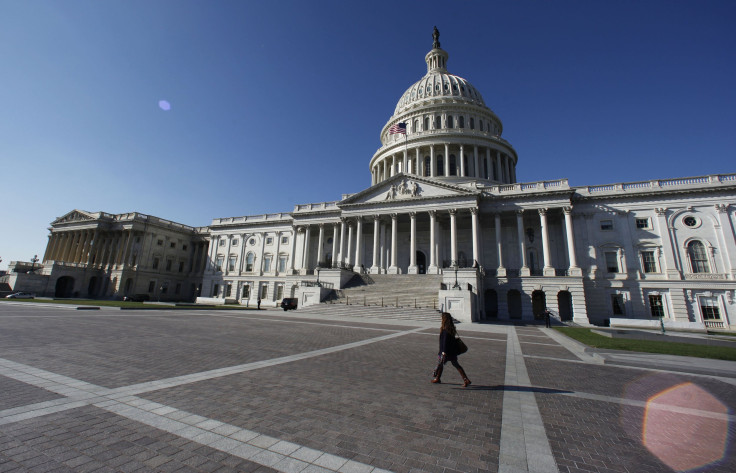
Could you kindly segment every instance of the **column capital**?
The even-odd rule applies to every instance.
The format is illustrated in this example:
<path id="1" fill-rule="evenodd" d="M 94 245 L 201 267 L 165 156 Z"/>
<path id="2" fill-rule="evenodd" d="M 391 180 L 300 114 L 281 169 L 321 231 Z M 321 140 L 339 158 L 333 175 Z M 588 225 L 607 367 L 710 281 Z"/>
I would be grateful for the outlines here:
<path id="1" fill-rule="evenodd" d="M 546 216 L 546 214 L 548 210 L 547 208 L 540 208 L 538 209 L 537 209 L 540 216 Z"/>
<path id="2" fill-rule="evenodd" d="M 518 209 L 520 210 L 516 210 L 516 212 L 517 216 L 522 217 L 524 213 L 524 209 Z"/>
<path id="3" fill-rule="evenodd" d="M 325 225 L 325 224 L 326 223 L 322 222 L 317 224 L 320 229 L 323 229 Z"/>
<path id="4" fill-rule="evenodd" d="M 435 218 L 436 216 L 437 211 L 435 210 L 429 210 L 427 211 L 430 216 L 430 217 Z"/>
<path id="5" fill-rule="evenodd" d="M 667 208 L 656 208 L 654 209 L 655 213 L 659 216 L 665 216 L 667 211 Z"/>
<path id="6" fill-rule="evenodd" d="M 398 213 L 391 213 L 390 216 L 392 220 L 397 220 L 398 218 Z"/>
<path id="7" fill-rule="evenodd" d="M 416 211 L 413 211 L 409 212 L 409 214 L 412 219 L 416 218 L 416 213 L 417 215 Z"/>
<path id="8" fill-rule="evenodd" d="M 373 218 L 374 222 L 379 222 L 381 217 L 380 214 L 376 214 L 372 216 L 374 217 Z"/>
<path id="9" fill-rule="evenodd" d="M 568 215 L 572 214 L 572 210 L 573 210 L 572 206 L 564 206 L 562 209 L 565 214 Z"/>
<path id="10" fill-rule="evenodd" d="M 480 210 L 476 207 L 472 207 L 469 209 L 472 215 L 478 215 L 479 211 Z"/>
<path id="11" fill-rule="evenodd" d="M 454 215 L 453 216 L 457 214 L 457 209 L 449 209 L 448 212 L 450 215 Z"/>
<path id="12" fill-rule="evenodd" d="M 714 206 L 716 211 L 719 213 L 727 213 L 728 211 L 729 205 L 727 204 L 715 204 Z"/>

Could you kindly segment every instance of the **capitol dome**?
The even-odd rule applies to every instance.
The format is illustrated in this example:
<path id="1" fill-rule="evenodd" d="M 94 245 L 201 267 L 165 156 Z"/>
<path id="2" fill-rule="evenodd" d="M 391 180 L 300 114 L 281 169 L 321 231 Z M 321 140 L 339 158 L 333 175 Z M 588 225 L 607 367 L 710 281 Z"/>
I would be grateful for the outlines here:
<path id="1" fill-rule="evenodd" d="M 433 48 L 425 56 L 427 73 L 406 90 L 399 100 L 391 117 L 381 131 L 381 146 L 371 160 L 372 184 L 376 184 L 400 173 L 451 180 L 467 179 L 491 181 L 490 183 L 516 183 L 515 169 L 518 158 L 514 149 L 507 141 L 501 138 L 503 127 L 501 120 L 486 104 L 481 94 L 468 80 L 448 72 L 447 65 L 449 54 L 440 48 L 439 33 L 435 27 L 433 35 Z"/>

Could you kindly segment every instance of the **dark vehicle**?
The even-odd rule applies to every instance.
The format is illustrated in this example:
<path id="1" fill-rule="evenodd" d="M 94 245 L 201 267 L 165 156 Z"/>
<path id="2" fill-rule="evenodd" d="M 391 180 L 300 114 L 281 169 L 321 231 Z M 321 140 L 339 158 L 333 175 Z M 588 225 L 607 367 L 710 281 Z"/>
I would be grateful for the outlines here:
<path id="1" fill-rule="evenodd" d="M 281 307 L 282 307 L 284 311 L 297 309 L 298 302 L 298 298 L 284 298 L 281 303 Z"/>
<path id="2" fill-rule="evenodd" d="M 149 301 L 150 299 L 150 295 L 148 294 L 136 294 L 130 296 L 124 297 L 124 301 L 136 302 L 140 302 Z"/>
<path id="3" fill-rule="evenodd" d="M 34 295 L 30 293 L 21 292 L 17 292 L 17 293 L 10 294 L 5 297 L 8 299 L 33 299 Z"/>

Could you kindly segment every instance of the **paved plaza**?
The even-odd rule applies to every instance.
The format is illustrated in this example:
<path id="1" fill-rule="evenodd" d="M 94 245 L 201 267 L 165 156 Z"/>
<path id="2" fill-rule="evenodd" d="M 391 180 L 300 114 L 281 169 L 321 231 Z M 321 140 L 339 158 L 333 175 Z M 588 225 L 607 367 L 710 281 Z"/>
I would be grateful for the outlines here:
<path id="1" fill-rule="evenodd" d="M 0 472 L 386 472 L 609 472 L 736 471 L 736 363 L 638 354 L 596 353 L 586 349 L 555 331 L 538 326 L 460 324 L 457 329 L 471 350 L 459 359 L 474 384 L 463 390 L 460 376 L 448 363 L 440 385 L 429 383 L 436 358 L 438 327 L 421 322 L 334 318 L 271 310 L 255 311 L 79 310 L 66 306 L 2 302 L 0 306 Z"/>

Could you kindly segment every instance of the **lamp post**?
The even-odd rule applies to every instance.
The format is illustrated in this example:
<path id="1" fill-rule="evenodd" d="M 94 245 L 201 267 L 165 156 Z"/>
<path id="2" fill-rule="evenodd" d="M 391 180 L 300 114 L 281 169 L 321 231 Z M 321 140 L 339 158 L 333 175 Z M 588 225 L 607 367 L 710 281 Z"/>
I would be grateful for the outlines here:
<path id="1" fill-rule="evenodd" d="M 31 259 L 32 265 L 32 267 L 30 272 L 33 273 L 35 268 L 35 263 L 38 262 L 39 259 L 38 259 L 37 255 L 33 255 L 35 256 Z"/>
<path id="2" fill-rule="evenodd" d="M 320 269 L 318 266 L 316 269 L 317 275 L 317 279 L 316 283 L 317 287 L 321 287 L 320 280 L 319 281 L 320 275 Z"/>
<path id="3" fill-rule="evenodd" d="M 461 288 L 459 284 L 458 283 L 458 265 L 456 261 L 454 265 L 455 279 L 455 285 L 454 283 L 453 289 L 457 289 L 460 290 Z"/>

